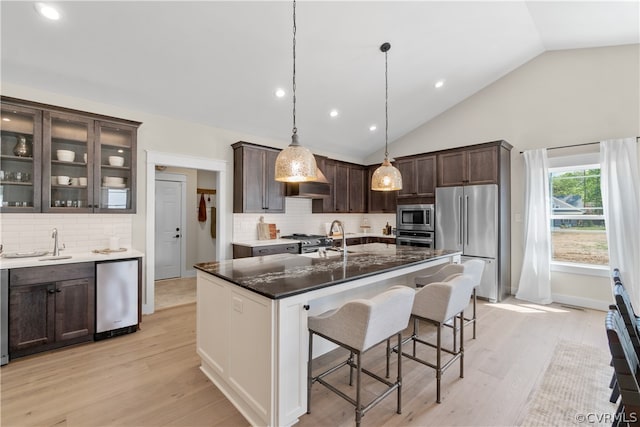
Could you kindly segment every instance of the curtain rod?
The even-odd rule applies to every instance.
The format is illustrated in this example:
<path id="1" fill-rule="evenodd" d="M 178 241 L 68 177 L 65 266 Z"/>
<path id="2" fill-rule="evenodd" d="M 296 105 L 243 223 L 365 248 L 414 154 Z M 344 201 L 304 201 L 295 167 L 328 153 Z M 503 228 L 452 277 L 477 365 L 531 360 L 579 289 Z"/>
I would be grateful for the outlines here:
<path id="1" fill-rule="evenodd" d="M 592 142 L 576 144 L 563 146 L 559 146 L 547 148 L 547 150 L 551 150 L 567 148 L 592 145 L 599 144 L 601 143 L 598 141 L 596 142 Z M 640 138 L 640 137 L 636 137 L 637 142 Z M 521 154 L 525 153 L 522 151 L 520 151 L 520 155 Z"/>

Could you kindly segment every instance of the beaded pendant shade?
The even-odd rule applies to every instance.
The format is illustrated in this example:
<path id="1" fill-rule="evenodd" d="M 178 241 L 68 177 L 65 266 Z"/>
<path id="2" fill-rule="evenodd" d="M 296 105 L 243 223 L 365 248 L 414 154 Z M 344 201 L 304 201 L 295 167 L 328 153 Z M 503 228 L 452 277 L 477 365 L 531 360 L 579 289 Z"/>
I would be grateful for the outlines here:
<path id="1" fill-rule="evenodd" d="M 402 189 L 402 177 L 400 171 L 390 163 L 388 155 L 388 74 L 387 53 L 391 47 L 389 43 L 385 42 L 380 46 L 380 50 L 385 53 L 385 157 L 381 166 L 376 169 L 372 175 L 371 185 L 371 189 L 375 191 L 394 191 Z"/>
<path id="2" fill-rule="evenodd" d="M 298 139 L 296 123 L 296 34 L 297 30 L 296 23 L 296 1 L 293 1 L 293 86 L 293 118 L 292 141 L 290 145 L 279 153 L 276 159 L 275 168 L 275 180 L 282 182 L 296 182 L 317 181 L 317 167 L 315 159 L 311 151 L 299 144 Z"/>

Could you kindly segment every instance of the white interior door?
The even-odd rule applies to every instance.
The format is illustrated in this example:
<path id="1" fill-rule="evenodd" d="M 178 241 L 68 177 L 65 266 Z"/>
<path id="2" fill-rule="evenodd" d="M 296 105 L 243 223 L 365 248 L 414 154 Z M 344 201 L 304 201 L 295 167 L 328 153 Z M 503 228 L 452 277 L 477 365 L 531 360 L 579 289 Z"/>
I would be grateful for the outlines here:
<path id="1" fill-rule="evenodd" d="M 156 180 L 155 191 L 155 280 L 181 277 L 181 268 L 182 260 L 181 241 L 183 233 L 181 228 L 182 220 L 182 190 L 183 182 Z"/>

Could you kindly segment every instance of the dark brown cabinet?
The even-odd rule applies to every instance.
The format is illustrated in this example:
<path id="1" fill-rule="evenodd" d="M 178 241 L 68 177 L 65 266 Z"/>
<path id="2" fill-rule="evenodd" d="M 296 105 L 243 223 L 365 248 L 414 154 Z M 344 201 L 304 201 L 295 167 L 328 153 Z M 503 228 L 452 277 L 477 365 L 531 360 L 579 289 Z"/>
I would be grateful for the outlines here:
<path id="1" fill-rule="evenodd" d="M 454 186 L 498 183 L 498 163 L 499 145 L 495 145 L 487 147 L 457 149 L 453 151 L 449 151 L 438 154 L 438 186 Z"/>
<path id="2" fill-rule="evenodd" d="M 396 166 L 402 174 L 403 188 L 398 191 L 397 198 L 423 197 L 435 197 L 436 179 L 436 155 L 421 155 L 414 157 L 397 159 Z"/>
<path id="3" fill-rule="evenodd" d="M 92 341 L 95 327 L 95 282 L 94 263 L 80 263 L 58 266 L 36 267 L 11 269 L 9 273 L 9 352 L 12 359 L 26 355 L 86 341 Z"/>
<path id="4" fill-rule="evenodd" d="M 3 165 L 9 165 L 0 180 L 3 192 L 2 212 L 122 213 L 136 213 L 136 201 L 137 129 L 141 123 L 2 96 L 2 115 L 3 119 L 1 155 Z M 15 141 L 24 138 L 29 150 L 28 155 L 16 156 L 12 153 Z"/>
<path id="5" fill-rule="evenodd" d="M 275 161 L 280 150 L 240 141 L 232 145 L 234 152 L 234 213 L 283 213 L 285 209 L 285 184 L 275 180 Z"/>
<path id="6" fill-rule="evenodd" d="M 287 253 L 291 253 L 296 254 L 300 253 L 300 243 L 290 243 L 288 244 L 280 244 L 256 246 L 249 246 L 233 244 L 233 259 L 269 255 Z"/>
<path id="7" fill-rule="evenodd" d="M 371 179 L 374 171 L 381 165 L 377 164 L 369 166 L 368 171 L 368 178 L 366 183 L 368 188 L 368 213 L 396 213 L 397 204 L 396 200 L 398 191 L 375 191 L 370 189 Z"/>
<path id="8" fill-rule="evenodd" d="M 322 199 L 318 199 L 313 201 L 312 213 L 363 213 L 367 211 L 367 170 L 364 166 L 328 159 L 323 161 L 321 168 L 330 185 L 330 196 Z"/>

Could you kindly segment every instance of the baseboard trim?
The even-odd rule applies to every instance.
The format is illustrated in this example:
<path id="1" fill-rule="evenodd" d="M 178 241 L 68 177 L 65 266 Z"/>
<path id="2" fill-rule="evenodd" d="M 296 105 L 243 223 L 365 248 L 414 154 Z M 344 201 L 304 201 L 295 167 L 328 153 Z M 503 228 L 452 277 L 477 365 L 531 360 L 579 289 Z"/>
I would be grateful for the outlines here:
<path id="1" fill-rule="evenodd" d="M 552 294 L 552 298 L 555 303 L 565 304 L 580 307 L 603 311 L 607 311 L 610 304 L 615 303 L 612 301 L 609 302 L 605 301 L 586 298 L 567 295 L 557 294 Z"/>

